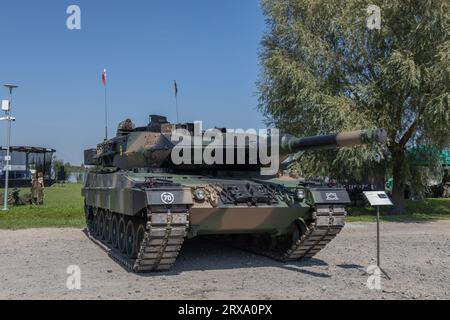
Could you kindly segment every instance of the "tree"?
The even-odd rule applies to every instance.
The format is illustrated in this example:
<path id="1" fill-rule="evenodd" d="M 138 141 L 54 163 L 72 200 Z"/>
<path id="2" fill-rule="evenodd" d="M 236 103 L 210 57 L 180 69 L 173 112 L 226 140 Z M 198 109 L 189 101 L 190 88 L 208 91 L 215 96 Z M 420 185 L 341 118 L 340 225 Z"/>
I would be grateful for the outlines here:
<path id="1" fill-rule="evenodd" d="M 309 174 L 324 172 L 342 175 L 357 176 L 369 167 L 383 166 L 392 170 L 394 177 L 394 213 L 404 212 L 404 192 L 408 175 L 407 148 L 420 144 L 440 147 L 448 144 L 450 140 L 450 5 L 448 0 L 425 1 L 421 0 L 345 0 L 262 0 L 262 6 L 266 18 L 268 30 L 262 41 L 260 56 L 262 70 L 258 83 L 260 98 L 259 109 L 265 114 L 268 124 L 301 136 L 321 134 L 337 131 L 376 127 L 387 129 L 389 138 L 386 151 L 376 147 L 353 148 L 307 155 L 302 160 L 302 169 Z M 368 5 L 377 5 L 381 10 L 381 28 L 372 30 L 368 26 Z"/>
<path id="2" fill-rule="evenodd" d="M 58 180 L 58 175 L 62 167 L 64 167 L 64 161 L 59 159 L 55 156 L 53 158 L 53 171 L 54 169 L 56 179 Z"/>

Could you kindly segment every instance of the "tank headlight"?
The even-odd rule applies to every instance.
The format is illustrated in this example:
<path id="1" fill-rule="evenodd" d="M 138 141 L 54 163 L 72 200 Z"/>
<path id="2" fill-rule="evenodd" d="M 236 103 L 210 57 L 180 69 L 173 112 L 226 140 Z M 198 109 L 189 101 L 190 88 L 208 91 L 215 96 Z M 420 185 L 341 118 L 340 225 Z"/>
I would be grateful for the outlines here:
<path id="1" fill-rule="evenodd" d="M 204 201 L 206 198 L 206 193 L 204 189 L 196 189 L 194 193 L 195 199 L 199 201 Z"/>
<path id="2" fill-rule="evenodd" d="M 303 201 L 305 198 L 305 194 L 304 190 L 298 190 L 297 193 L 297 198 L 301 201 Z"/>

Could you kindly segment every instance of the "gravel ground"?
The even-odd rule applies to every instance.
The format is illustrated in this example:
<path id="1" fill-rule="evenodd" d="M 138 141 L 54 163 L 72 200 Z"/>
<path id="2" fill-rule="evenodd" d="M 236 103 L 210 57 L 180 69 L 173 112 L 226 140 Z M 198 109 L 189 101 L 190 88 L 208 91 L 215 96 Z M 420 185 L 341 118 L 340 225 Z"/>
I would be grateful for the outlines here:
<path id="1" fill-rule="evenodd" d="M 450 299 L 450 221 L 427 223 L 387 223 L 382 226 L 382 263 L 387 273 L 393 278 L 389 281 L 382 279 L 382 290 L 369 290 L 366 285 L 368 277 L 364 270 L 376 260 L 376 225 L 372 223 L 349 223 L 340 236 L 313 260 L 307 262 L 285 264 L 203 240 L 193 240 L 186 243 L 174 269 L 170 272 L 146 275 L 136 275 L 127 272 L 107 257 L 101 249 L 89 240 L 81 230 L 69 229 L 38 229 L 19 231 L 0 231 L 0 299 L 234 299 Z M 78 265 L 81 269 L 82 288 L 78 291 L 69 291 L 66 287 L 68 265 Z"/>

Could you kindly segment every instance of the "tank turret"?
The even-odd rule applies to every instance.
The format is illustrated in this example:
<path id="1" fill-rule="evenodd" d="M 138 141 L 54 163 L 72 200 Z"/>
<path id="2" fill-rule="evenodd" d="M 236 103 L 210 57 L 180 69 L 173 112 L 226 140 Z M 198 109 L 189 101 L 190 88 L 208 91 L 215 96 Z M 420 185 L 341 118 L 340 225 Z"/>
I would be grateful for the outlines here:
<path id="1" fill-rule="evenodd" d="M 179 124 L 175 125 L 168 122 L 166 117 L 151 115 L 149 124 L 144 127 L 136 127 L 129 118 L 119 124 L 116 137 L 101 143 L 94 149 L 85 151 L 85 164 L 103 167 L 112 167 L 124 170 L 145 169 L 164 169 L 199 171 L 205 170 L 236 171 L 244 170 L 249 171 L 259 170 L 263 166 L 260 162 L 258 149 L 265 138 L 254 134 L 244 133 L 234 133 L 237 142 L 231 145 L 227 143 L 227 129 L 217 129 L 223 139 L 223 161 L 219 161 L 213 165 L 194 161 L 193 157 L 199 150 L 203 153 L 211 143 L 211 138 L 194 139 L 195 129 L 194 124 Z M 386 132 L 382 129 L 374 129 L 351 132 L 334 135 L 299 138 L 287 134 L 277 137 L 281 163 L 291 156 L 303 151 L 336 148 L 383 142 L 386 138 Z M 192 159 L 189 163 L 174 164 L 171 157 L 174 150 L 185 138 L 190 138 L 192 143 L 191 151 Z M 245 163 L 234 161 L 238 164 L 230 164 L 225 160 L 230 158 L 230 152 L 236 160 L 236 154 L 245 154 Z M 178 129 L 183 129 L 184 135 L 179 136 L 175 139 L 174 132 Z M 271 147 L 271 140 L 275 137 L 270 137 L 265 145 Z M 251 156 L 256 160 L 250 161 Z"/>

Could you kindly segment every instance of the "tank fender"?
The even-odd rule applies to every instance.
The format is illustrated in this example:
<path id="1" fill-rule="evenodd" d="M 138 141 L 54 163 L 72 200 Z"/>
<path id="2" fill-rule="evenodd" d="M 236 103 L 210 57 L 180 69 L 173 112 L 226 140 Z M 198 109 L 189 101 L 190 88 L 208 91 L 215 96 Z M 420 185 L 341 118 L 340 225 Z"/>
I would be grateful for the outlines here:
<path id="1" fill-rule="evenodd" d="M 348 192 L 344 189 L 335 189 L 331 188 L 329 189 L 314 189 L 310 190 L 314 206 L 315 205 L 333 205 L 337 204 L 346 205 L 350 204 L 351 202 Z"/>
<path id="2" fill-rule="evenodd" d="M 189 205 L 187 206 L 193 205 L 193 199 L 191 189 L 189 188 L 177 189 L 168 188 L 164 189 L 151 190 L 147 191 L 147 199 L 148 205 L 153 206 L 162 206 L 183 205 Z"/>

